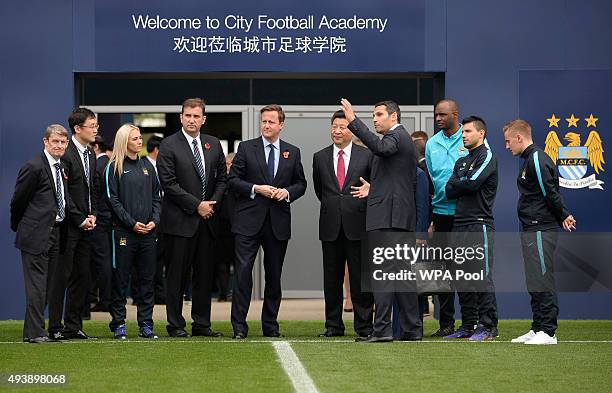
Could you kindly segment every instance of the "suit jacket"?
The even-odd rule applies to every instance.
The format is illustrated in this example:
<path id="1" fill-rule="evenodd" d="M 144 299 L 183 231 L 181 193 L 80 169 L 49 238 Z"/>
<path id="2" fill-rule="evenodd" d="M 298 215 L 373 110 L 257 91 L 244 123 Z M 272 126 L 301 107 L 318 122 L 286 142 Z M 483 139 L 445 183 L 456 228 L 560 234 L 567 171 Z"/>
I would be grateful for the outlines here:
<path id="1" fill-rule="evenodd" d="M 65 165 L 68 178 L 68 193 L 72 201 L 72 205 L 68 215 L 69 222 L 78 228 L 89 215 L 97 216 L 97 201 L 96 197 L 98 190 L 98 178 L 96 174 L 96 160 L 94 151 L 88 147 L 89 153 L 89 173 L 90 185 L 88 186 L 85 174 L 85 170 L 81 158 L 81 154 L 72 140 L 70 139 L 64 155 L 61 160 Z M 91 196 L 91 210 L 89 207 L 89 199 Z"/>
<path id="2" fill-rule="evenodd" d="M 368 199 L 366 230 L 387 229 L 393 228 L 409 231 L 415 231 L 416 212 L 415 203 L 416 175 L 416 150 L 410 136 L 401 124 L 393 130 L 388 131 L 381 139 L 374 135 L 360 119 L 356 118 L 348 127 L 371 151 L 374 155 L 372 166 L 371 183 Z"/>
<path id="3" fill-rule="evenodd" d="M 37 255 L 46 251 L 50 234 L 53 229 L 57 215 L 56 190 L 53 178 L 56 174 L 51 171 L 46 155 L 42 153 L 26 163 L 21 169 L 18 175 L 10 207 L 11 217 L 11 229 L 16 232 L 15 246 L 22 251 Z M 63 223 L 67 222 L 67 215 L 71 205 L 66 178 L 62 176 L 64 191 L 65 208 L 66 216 Z M 66 226 L 62 225 L 61 230 L 65 233 Z M 61 159 L 63 173 L 66 170 Z"/>
<path id="4" fill-rule="evenodd" d="M 182 132 L 180 130 L 162 141 L 157 161 L 158 176 L 164 193 L 162 208 L 160 228 L 162 233 L 184 237 L 192 237 L 197 232 L 201 218 L 197 211 L 198 206 L 202 201 L 202 185 L 192 149 Z M 204 157 L 206 184 L 206 192 L 204 200 L 220 202 L 222 200 L 227 180 L 225 157 L 219 140 L 212 136 L 200 133 L 200 140 Z M 218 224 L 218 208 L 214 206 L 215 213 L 207 221 L 212 234 L 216 236 Z"/>
<path id="5" fill-rule="evenodd" d="M 334 169 L 333 144 L 314 154 L 313 159 L 313 182 L 316 195 L 320 201 L 319 228 L 319 240 L 324 241 L 333 241 L 337 239 L 341 227 L 349 240 L 360 240 L 365 230 L 367 199 L 359 199 L 352 196 L 350 187 L 361 185 L 360 176 L 369 181 L 371 172 L 372 155 L 369 150 L 353 143 L 351 150 L 351 155 L 343 187 L 340 189 Z"/>
<path id="6" fill-rule="evenodd" d="M 229 184 L 231 188 L 237 195 L 237 209 L 232 226 L 232 233 L 248 236 L 253 236 L 257 234 L 264 224 L 267 215 L 269 212 L 274 236 L 279 240 L 288 240 L 291 236 L 291 219 L 290 204 L 305 194 L 307 184 L 301 163 L 300 150 L 296 147 L 280 139 L 279 161 L 276 176 L 270 184 L 267 174 L 267 168 L 262 137 L 249 140 L 241 142 L 232 164 L 229 177 Z M 288 191 L 290 202 L 273 200 L 256 194 L 254 198 L 250 198 L 252 188 L 254 184 L 261 185 L 269 184 L 278 188 L 284 188 Z"/>

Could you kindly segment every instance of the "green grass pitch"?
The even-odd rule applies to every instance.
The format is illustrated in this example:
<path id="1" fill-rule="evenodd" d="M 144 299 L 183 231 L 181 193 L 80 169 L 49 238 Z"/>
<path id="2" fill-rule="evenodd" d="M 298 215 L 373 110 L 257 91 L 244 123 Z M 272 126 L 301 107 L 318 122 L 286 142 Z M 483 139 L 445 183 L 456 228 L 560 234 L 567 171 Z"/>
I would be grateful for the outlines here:
<path id="1" fill-rule="evenodd" d="M 319 392 L 567 392 L 612 392 L 612 321 L 560 321 L 558 333 L 559 344 L 555 346 L 529 346 L 508 343 L 510 339 L 523 333 L 530 327 L 528 321 L 499 321 L 500 336 L 495 342 L 473 343 L 463 341 L 446 343 L 427 338 L 422 342 L 398 342 L 387 344 L 362 344 L 351 342 L 355 338 L 351 325 L 347 324 L 348 336 L 340 338 L 322 339 L 315 336 L 323 330 L 323 323 L 316 321 L 285 321 L 281 323 L 282 340 L 288 340 Z M 85 322 L 85 330 L 98 339 L 47 345 L 21 344 L 22 323 L 18 321 L 0 322 L 0 373 L 4 378 L 10 373 L 53 374 L 67 374 L 69 383 L 61 387 L 43 386 L 11 386 L 4 382 L 0 383 L 0 391 L 5 392 L 188 392 L 290 392 L 294 390 L 269 339 L 263 338 L 256 322 L 251 322 L 250 337 L 245 341 L 232 341 L 230 323 L 213 323 L 214 328 L 222 331 L 226 337 L 219 339 L 202 338 L 172 339 L 164 335 L 164 323 L 160 321 L 156 329 L 162 337 L 154 341 L 134 338 L 137 332 L 136 323 L 128 323 L 128 342 L 113 340 L 105 322 Z M 425 334 L 435 331 L 437 321 L 426 321 Z"/>

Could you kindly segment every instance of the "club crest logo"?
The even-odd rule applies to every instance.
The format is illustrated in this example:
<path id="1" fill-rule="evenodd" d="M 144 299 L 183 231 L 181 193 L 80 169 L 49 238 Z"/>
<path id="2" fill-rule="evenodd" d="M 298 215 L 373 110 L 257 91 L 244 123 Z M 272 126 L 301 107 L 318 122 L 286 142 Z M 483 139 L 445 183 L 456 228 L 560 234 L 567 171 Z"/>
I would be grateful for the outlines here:
<path id="1" fill-rule="evenodd" d="M 581 118 L 576 118 L 573 113 L 570 117 L 565 119 L 569 127 L 562 138 L 569 143 L 564 146 L 557 133 L 554 129 L 549 131 L 545 142 L 545 153 L 557 164 L 560 176 L 559 183 L 561 187 L 573 189 L 587 188 L 603 190 L 603 181 L 597 179 L 596 175 L 604 171 L 603 165 L 605 164 L 602 140 L 598 132 L 594 129 L 588 130 L 588 128 L 595 128 L 598 120 L 592 114 L 586 119 L 588 136 L 585 144 L 581 146 L 581 135 L 578 131 L 578 122 Z M 561 119 L 552 114 L 551 118 L 548 118 L 549 128 L 560 128 L 558 124 Z M 590 167 L 595 172 L 585 178 Z"/>

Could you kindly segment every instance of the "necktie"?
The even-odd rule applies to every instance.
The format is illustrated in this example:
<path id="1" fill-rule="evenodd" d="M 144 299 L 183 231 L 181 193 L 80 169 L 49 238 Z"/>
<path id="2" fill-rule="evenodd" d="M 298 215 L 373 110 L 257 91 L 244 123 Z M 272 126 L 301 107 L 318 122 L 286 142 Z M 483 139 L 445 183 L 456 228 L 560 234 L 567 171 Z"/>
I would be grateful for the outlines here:
<path id="1" fill-rule="evenodd" d="M 193 148 L 193 152 L 198 172 L 201 179 L 202 185 L 202 200 L 205 200 L 206 188 L 206 181 L 204 168 L 202 158 L 199 151 L 198 146 L 197 140 L 193 138 L 192 142 Z"/>
<path id="2" fill-rule="evenodd" d="M 345 163 L 343 157 L 343 150 L 339 150 L 338 155 L 337 172 L 336 174 L 339 187 L 340 190 L 342 191 L 345 180 Z"/>
<path id="3" fill-rule="evenodd" d="M 83 153 L 83 157 L 85 174 L 85 178 L 88 188 L 88 204 L 89 210 L 91 213 L 91 192 L 90 181 L 89 160 L 89 153 L 90 153 L 88 149 L 85 149 Z"/>
<path id="4" fill-rule="evenodd" d="M 58 216 L 62 221 L 65 217 L 65 208 L 63 202 L 62 183 L 62 179 L 60 171 L 60 163 L 54 163 L 55 170 L 56 184 L 56 201 L 58 212 Z"/>
<path id="5" fill-rule="evenodd" d="M 267 144 L 270 149 L 267 162 L 267 165 L 268 175 L 271 183 L 273 181 L 274 177 L 274 167 L 275 157 L 274 150 L 275 146 L 272 144 Z"/>

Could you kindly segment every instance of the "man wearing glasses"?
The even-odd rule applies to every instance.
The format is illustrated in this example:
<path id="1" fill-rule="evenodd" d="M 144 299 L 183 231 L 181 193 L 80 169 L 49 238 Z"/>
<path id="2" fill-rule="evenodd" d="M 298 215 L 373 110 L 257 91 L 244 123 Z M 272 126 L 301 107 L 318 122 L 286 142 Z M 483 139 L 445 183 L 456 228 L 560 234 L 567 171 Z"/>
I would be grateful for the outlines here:
<path id="1" fill-rule="evenodd" d="M 78 339 L 89 339 L 88 335 L 83 331 L 82 312 L 86 302 L 90 278 L 90 251 L 91 233 L 96 224 L 97 206 L 96 200 L 93 196 L 97 186 L 95 153 L 89 146 L 95 139 L 99 127 L 95 114 L 87 108 L 77 108 L 70 115 L 68 120 L 72 135 L 62 161 L 66 168 L 66 172 L 68 193 L 73 203 L 66 217 L 68 221 L 66 240 L 62 241 L 57 269 L 51 274 L 49 293 L 49 337 L 57 340 Z"/>

